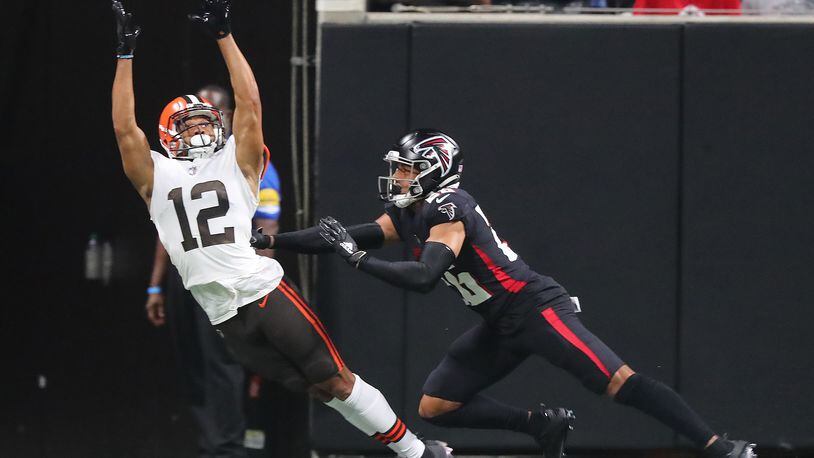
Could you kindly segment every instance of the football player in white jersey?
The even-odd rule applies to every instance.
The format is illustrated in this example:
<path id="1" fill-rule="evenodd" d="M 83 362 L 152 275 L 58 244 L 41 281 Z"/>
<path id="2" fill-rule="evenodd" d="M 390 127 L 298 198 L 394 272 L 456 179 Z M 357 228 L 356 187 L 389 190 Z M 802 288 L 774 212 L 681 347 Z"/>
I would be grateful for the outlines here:
<path id="1" fill-rule="evenodd" d="M 230 26 L 230 0 L 203 0 L 201 12 L 188 16 L 215 38 L 229 72 L 235 100 L 231 138 L 224 138 L 222 113 L 206 100 L 190 95 L 175 98 L 165 108 L 160 118 L 159 136 L 166 155 L 150 150 L 145 134 L 136 124 L 132 78 L 133 54 L 140 31 L 119 1 L 111 2 L 117 21 L 117 65 L 112 91 L 112 119 L 125 173 L 146 204 L 161 240 L 184 283 L 207 314 L 238 361 L 253 370 L 292 389 L 306 391 L 340 413 L 351 424 L 405 458 L 446 458 L 452 454 L 444 442 L 419 440 L 395 414 L 381 393 L 348 369 L 321 322 L 285 276 L 278 261 L 258 255 L 250 245 L 251 219 L 258 204 L 259 181 L 264 169 L 264 146 L 261 125 L 261 100 L 253 72 L 233 38 Z"/>

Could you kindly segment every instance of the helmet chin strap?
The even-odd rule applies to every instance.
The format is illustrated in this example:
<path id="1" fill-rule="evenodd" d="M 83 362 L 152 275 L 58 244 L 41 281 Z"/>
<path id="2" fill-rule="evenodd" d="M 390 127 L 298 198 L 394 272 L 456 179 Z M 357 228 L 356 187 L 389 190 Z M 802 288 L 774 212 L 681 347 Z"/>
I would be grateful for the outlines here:
<path id="1" fill-rule="evenodd" d="M 401 208 L 405 208 L 420 199 L 406 194 L 400 194 L 402 195 L 397 195 L 393 197 L 392 201 L 396 207 Z"/>
<path id="2" fill-rule="evenodd" d="M 200 157 L 206 157 L 210 155 L 214 152 L 216 146 L 211 137 L 205 134 L 197 134 L 190 139 L 190 148 L 187 153 L 189 157 L 197 158 Z"/>
<path id="3" fill-rule="evenodd" d="M 424 197 L 421 191 L 421 186 L 418 180 L 418 177 L 412 179 L 408 191 L 411 191 L 417 187 L 419 190 L 418 195 L 410 192 L 393 196 L 392 202 L 399 208 L 405 208 Z"/>
<path id="4" fill-rule="evenodd" d="M 460 174 L 455 174 L 445 179 L 429 193 L 420 192 L 418 195 L 414 195 L 407 193 L 394 196 L 392 202 L 399 208 L 405 208 L 415 202 L 424 198 L 429 194 L 437 191 L 446 187 L 458 187 L 458 182 L 460 179 Z M 413 180 L 418 184 L 418 179 L 425 173 L 422 173 Z M 437 167 L 432 167 L 425 172 L 429 173 Z"/>

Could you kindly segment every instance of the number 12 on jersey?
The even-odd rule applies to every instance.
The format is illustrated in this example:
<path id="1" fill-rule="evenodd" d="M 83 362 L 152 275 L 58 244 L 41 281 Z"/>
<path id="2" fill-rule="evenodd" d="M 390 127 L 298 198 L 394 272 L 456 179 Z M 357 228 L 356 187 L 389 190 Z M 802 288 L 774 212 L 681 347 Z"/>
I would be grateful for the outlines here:
<path id="1" fill-rule="evenodd" d="M 221 181 L 213 180 L 193 185 L 189 196 L 193 200 L 200 199 L 205 192 L 215 192 L 218 200 L 217 205 L 200 210 L 196 218 L 202 246 L 204 247 L 235 242 L 234 227 L 225 227 L 223 233 L 211 234 L 208 220 L 226 215 L 229 209 L 229 202 L 225 186 Z M 189 251 L 200 247 L 190 228 L 186 210 L 184 206 L 182 187 L 178 187 L 170 191 L 167 198 L 173 202 L 183 238 L 182 245 L 184 251 Z"/>

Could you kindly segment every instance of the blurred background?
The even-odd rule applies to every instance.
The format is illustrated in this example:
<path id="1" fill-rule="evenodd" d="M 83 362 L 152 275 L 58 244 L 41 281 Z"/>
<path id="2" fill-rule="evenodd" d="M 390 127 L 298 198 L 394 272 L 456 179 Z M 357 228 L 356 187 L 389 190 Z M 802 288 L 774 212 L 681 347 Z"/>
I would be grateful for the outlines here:
<path id="1" fill-rule="evenodd" d="M 634 368 L 674 386 L 719 431 L 758 442 L 762 456 L 814 456 L 811 344 L 814 205 L 810 80 L 814 70 L 814 17 L 808 0 L 581 0 L 570 2 L 321 0 L 233 1 L 233 34 L 255 72 L 263 102 L 265 139 L 280 177 L 281 231 L 295 230 L 328 213 L 349 224 L 371 221 L 381 213 L 374 180 L 386 172 L 381 156 L 405 131 L 431 125 L 456 138 L 467 158 L 463 186 L 478 199 L 496 229 L 534 269 L 558 279 L 582 304 L 581 320 Z M 115 24 L 108 0 L 70 2 L 31 0 L 3 6 L 4 28 L 0 42 L 0 125 L 9 144 L 2 157 L 6 291 L 0 327 L 5 357 L 0 415 L 0 457 L 195 457 L 197 436 L 167 328 L 150 326 L 143 313 L 156 236 L 145 207 L 122 172 L 110 118 L 110 93 L 115 65 Z M 507 433 L 438 429 L 417 418 L 420 385 L 453 339 L 480 319 L 442 287 L 428 295 L 405 293 L 347 268 L 331 256 L 309 257 L 278 251 L 275 255 L 317 309 L 350 366 L 385 393 L 395 410 L 421 435 L 447 439 L 462 456 L 534 456 L 532 440 Z M 542 402 L 573 407 L 579 421 L 569 443 L 569 456 L 696 457 L 687 443 L 649 418 L 597 397 L 545 361 L 530 360 L 488 392 L 499 399 L 531 408 Z M 142 29 L 134 62 L 137 117 L 154 150 L 159 150 L 156 123 L 167 101 L 211 83 L 229 87 L 228 74 L 214 43 L 185 19 L 198 2 L 124 1 Z M 268 457 L 387 456 L 333 412 L 271 382 L 248 376 L 244 390 L 248 456 Z M 400 258 L 399 248 L 385 250 L 383 257 Z"/>

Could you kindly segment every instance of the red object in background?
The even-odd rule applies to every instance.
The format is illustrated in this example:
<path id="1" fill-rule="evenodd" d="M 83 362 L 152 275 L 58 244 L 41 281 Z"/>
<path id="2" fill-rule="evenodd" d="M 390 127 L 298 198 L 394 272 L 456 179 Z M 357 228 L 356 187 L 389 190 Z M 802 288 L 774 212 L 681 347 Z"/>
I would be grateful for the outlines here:
<path id="1" fill-rule="evenodd" d="M 739 15 L 741 8 L 741 0 L 635 0 L 633 8 L 635 14 L 659 14 L 666 15 L 677 14 L 684 8 L 690 5 L 694 5 L 706 14 L 716 15 L 714 14 Z M 670 9 L 674 12 L 656 12 L 640 11 L 643 9 Z M 705 10 L 732 10 L 732 12 L 708 12 Z"/>
<path id="2" fill-rule="evenodd" d="M 250 399 L 258 399 L 260 396 L 260 389 L 262 384 L 262 380 L 261 376 L 255 374 L 250 377 L 249 383 L 248 394 Z"/>

